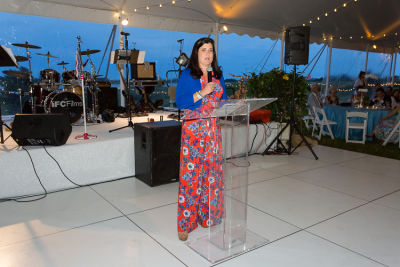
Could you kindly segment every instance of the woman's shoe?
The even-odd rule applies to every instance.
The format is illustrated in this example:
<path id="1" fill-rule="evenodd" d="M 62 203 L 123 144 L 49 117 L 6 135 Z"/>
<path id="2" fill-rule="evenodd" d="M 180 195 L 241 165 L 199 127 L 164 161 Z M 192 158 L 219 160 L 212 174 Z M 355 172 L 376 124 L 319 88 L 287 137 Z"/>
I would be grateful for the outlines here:
<path id="1" fill-rule="evenodd" d="M 186 241 L 188 238 L 188 233 L 186 232 L 178 232 L 178 238 L 182 241 Z"/>

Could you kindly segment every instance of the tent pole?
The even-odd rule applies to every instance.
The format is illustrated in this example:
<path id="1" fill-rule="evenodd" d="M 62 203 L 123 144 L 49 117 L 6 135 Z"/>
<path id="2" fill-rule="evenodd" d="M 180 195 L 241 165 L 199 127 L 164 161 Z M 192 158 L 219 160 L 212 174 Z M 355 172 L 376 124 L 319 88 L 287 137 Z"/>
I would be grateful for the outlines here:
<path id="1" fill-rule="evenodd" d="M 121 76 L 120 74 L 120 105 L 123 107 L 125 107 L 125 99 L 123 95 L 124 90 L 125 92 L 124 80 L 124 76 L 123 71 Z M 120 20 L 119 29 L 119 49 L 124 49 L 124 41 L 123 37 L 125 37 L 120 33 L 123 32 L 123 26 Z"/>
<path id="2" fill-rule="evenodd" d="M 394 60 L 393 70 L 392 75 L 391 86 L 393 87 L 394 85 L 395 73 L 397 61 L 397 52 L 395 52 L 394 55 L 395 55 Z"/>
<path id="3" fill-rule="evenodd" d="M 215 52 L 218 59 L 218 55 L 219 41 L 219 24 L 220 23 L 216 22 L 215 27 L 214 39 L 215 45 Z"/>
<path id="4" fill-rule="evenodd" d="M 281 47 L 280 62 L 280 69 L 282 72 L 283 68 L 284 52 L 285 36 L 285 29 L 283 29 L 281 39 Z"/>
<path id="5" fill-rule="evenodd" d="M 368 62 L 369 50 L 369 46 L 367 43 L 366 52 L 365 66 L 364 70 L 365 74 L 367 72 Z"/>
<path id="6" fill-rule="evenodd" d="M 328 57 L 328 63 L 326 77 L 325 96 L 324 94 L 325 97 L 328 94 L 330 78 L 331 63 L 332 51 L 332 41 L 329 41 L 328 46 L 329 46 Z"/>
<path id="7" fill-rule="evenodd" d="M 393 52 L 390 56 L 391 58 L 389 73 L 388 79 L 387 82 L 388 84 L 392 79 L 391 80 L 392 75 L 392 71 L 394 56 Z"/>

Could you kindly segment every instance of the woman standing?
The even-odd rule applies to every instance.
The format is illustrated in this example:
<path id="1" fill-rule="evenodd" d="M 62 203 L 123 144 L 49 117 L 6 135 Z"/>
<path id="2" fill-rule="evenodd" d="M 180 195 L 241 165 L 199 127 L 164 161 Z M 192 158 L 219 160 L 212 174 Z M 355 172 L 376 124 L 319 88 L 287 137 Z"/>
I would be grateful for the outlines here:
<path id="1" fill-rule="evenodd" d="M 184 119 L 182 127 L 180 162 L 180 179 L 178 197 L 178 238 L 183 241 L 188 238 L 188 234 L 200 225 L 204 227 L 208 227 L 220 223 L 223 213 L 223 196 L 222 157 L 221 130 L 216 118 L 206 118 L 208 119 Z M 218 64 L 215 52 L 214 41 L 209 38 L 201 38 L 195 42 L 188 67 L 182 73 L 179 79 L 177 88 L 176 101 L 178 108 L 183 109 L 188 118 L 190 117 L 189 113 L 194 109 L 199 110 L 206 107 L 206 103 L 227 99 L 224 81 L 221 70 Z M 208 72 L 212 66 L 212 81 L 208 83 Z"/>

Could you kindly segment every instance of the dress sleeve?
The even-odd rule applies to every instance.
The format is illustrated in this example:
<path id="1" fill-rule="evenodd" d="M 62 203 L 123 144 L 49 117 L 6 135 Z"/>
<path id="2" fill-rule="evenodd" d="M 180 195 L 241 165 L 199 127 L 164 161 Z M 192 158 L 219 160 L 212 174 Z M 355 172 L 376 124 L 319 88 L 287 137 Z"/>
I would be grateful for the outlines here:
<path id="1" fill-rule="evenodd" d="M 190 87 L 192 84 L 191 80 L 190 71 L 185 70 L 181 75 L 178 81 L 176 95 L 176 103 L 178 108 L 181 109 L 186 109 L 194 105 L 193 95 L 192 91 Z"/>
<path id="2" fill-rule="evenodd" d="M 223 89 L 223 93 L 221 99 L 221 100 L 228 99 L 227 97 L 225 84 L 224 79 L 224 78 L 225 77 L 221 76 L 220 80 L 219 80 Z"/>

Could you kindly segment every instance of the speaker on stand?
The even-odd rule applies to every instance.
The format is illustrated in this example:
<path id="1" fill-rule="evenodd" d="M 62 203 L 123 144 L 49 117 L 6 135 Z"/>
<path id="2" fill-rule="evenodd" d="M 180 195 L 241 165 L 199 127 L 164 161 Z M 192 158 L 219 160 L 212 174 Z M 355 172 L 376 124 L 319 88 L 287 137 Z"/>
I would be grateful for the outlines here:
<path id="1" fill-rule="evenodd" d="M 317 155 L 316 155 L 311 146 L 307 141 L 297 125 L 297 121 L 295 118 L 295 93 L 296 73 L 296 69 L 297 65 L 304 65 L 308 64 L 310 31 L 310 27 L 306 26 L 298 26 L 296 27 L 290 27 L 286 29 L 285 36 L 285 54 L 284 63 L 288 65 L 294 65 L 290 111 L 290 118 L 286 125 L 278 134 L 265 150 L 263 153 L 263 155 L 267 154 L 272 145 L 276 142 L 282 146 L 284 150 L 284 152 L 290 155 L 304 142 L 316 160 L 318 159 Z M 287 149 L 279 139 L 287 127 L 289 127 L 289 137 L 288 146 Z M 301 137 L 302 141 L 294 148 L 292 148 L 292 134 L 296 131 Z"/>

